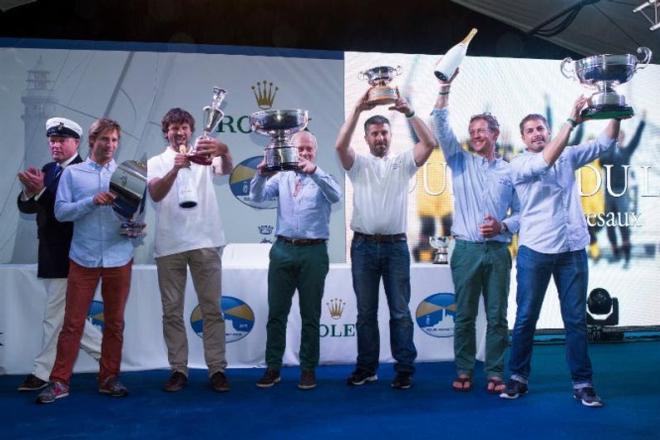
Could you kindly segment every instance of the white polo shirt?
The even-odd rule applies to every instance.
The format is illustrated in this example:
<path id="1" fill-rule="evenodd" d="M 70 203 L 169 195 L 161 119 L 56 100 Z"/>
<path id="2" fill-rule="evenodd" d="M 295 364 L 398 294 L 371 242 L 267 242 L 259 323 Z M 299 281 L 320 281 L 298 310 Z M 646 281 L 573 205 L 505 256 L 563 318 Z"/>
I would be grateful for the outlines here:
<path id="1" fill-rule="evenodd" d="M 371 154 L 365 155 L 356 154 L 352 168 L 346 172 L 353 185 L 353 216 L 351 222 L 351 230 L 365 234 L 397 234 L 406 232 L 409 183 L 412 176 L 414 176 L 418 168 L 414 161 L 413 150 L 411 149 L 396 155 L 388 155 L 382 159 Z"/>
<path id="2" fill-rule="evenodd" d="M 203 166 L 192 163 L 191 168 L 191 177 L 197 189 L 198 205 L 192 208 L 180 208 L 178 197 L 178 178 L 168 193 L 160 202 L 153 202 L 156 214 L 156 228 L 154 242 L 154 257 L 156 258 L 201 248 L 220 247 L 226 244 L 223 227 L 213 181 L 215 175 L 212 166 Z M 173 168 L 176 152 L 168 147 L 163 153 L 148 160 L 147 168 L 147 179 L 161 178 Z"/>

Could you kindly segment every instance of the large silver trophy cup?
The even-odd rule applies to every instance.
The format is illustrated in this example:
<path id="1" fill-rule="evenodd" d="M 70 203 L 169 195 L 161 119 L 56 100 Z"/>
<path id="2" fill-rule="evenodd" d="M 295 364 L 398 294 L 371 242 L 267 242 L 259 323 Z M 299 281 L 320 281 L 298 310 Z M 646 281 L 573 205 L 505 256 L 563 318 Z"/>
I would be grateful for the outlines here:
<path id="1" fill-rule="evenodd" d="M 637 51 L 641 57 L 630 54 L 620 55 L 597 55 L 574 61 L 570 57 L 563 60 L 560 66 L 561 73 L 567 78 L 576 80 L 588 87 L 597 90 L 591 97 L 589 106 L 582 111 L 581 115 L 582 119 L 609 119 L 613 118 L 624 119 L 633 116 L 634 112 L 632 108 L 626 104 L 625 97 L 616 93 L 613 87 L 627 82 L 631 79 L 634 73 L 648 65 L 652 56 L 651 50 L 645 47 L 639 47 Z"/>
<path id="2" fill-rule="evenodd" d="M 309 120 L 308 110 L 294 109 L 292 110 L 266 110 L 253 113 L 250 117 L 250 122 L 253 130 L 259 134 L 271 136 L 271 142 L 265 147 L 264 156 L 266 164 L 265 171 L 275 171 L 298 170 L 298 149 L 293 145 L 290 139 L 291 135 L 304 129 L 307 125 Z"/>
<path id="3" fill-rule="evenodd" d="M 110 182 L 110 191 L 116 196 L 112 205 L 113 210 L 122 222 L 120 232 L 120 234 L 132 237 L 137 237 L 143 235 L 143 230 L 146 225 L 143 221 L 147 186 L 147 168 L 144 163 L 131 160 L 120 163 L 112 175 Z"/>
<path id="4" fill-rule="evenodd" d="M 395 68 L 388 66 L 378 66 L 363 72 L 359 72 L 358 79 L 366 79 L 371 86 L 368 95 L 368 104 L 385 105 L 393 103 L 397 100 L 399 96 L 397 88 L 389 85 L 396 75 L 400 75 L 401 71 L 401 65 Z"/>
<path id="5" fill-rule="evenodd" d="M 216 86 L 212 90 L 212 100 L 211 105 L 203 107 L 203 134 L 196 140 L 211 138 L 211 133 L 215 131 L 218 125 L 223 118 L 224 114 L 220 107 L 227 93 L 225 89 L 220 88 Z M 194 208 L 198 203 L 197 190 L 192 179 L 191 170 L 186 167 L 178 171 L 177 182 L 179 202 L 179 206 L 183 208 Z M 196 144 L 192 149 L 180 152 L 186 155 L 191 162 L 201 165 L 211 165 L 213 158 L 206 155 L 197 153 Z"/>

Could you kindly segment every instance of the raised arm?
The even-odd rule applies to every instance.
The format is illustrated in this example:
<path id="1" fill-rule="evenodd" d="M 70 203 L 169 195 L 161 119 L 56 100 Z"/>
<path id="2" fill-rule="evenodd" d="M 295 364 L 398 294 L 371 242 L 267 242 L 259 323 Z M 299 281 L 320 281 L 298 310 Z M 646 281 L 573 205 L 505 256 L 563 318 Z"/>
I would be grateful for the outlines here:
<path id="1" fill-rule="evenodd" d="M 561 127 L 559 131 L 543 149 L 542 154 L 545 161 L 548 166 L 552 166 L 562 153 L 567 145 L 569 137 L 574 127 L 575 126 L 583 122 L 580 112 L 589 99 L 581 95 L 575 101 L 571 110 L 570 115 L 566 122 Z"/>
<path id="2" fill-rule="evenodd" d="M 390 109 L 397 111 L 405 115 L 419 140 L 413 150 L 413 154 L 415 162 L 418 167 L 422 166 L 429 158 L 433 150 L 438 147 L 437 141 L 429 128 L 415 113 L 406 99 L 400 96 Z"/>
<path id="3" fill-rule="evenodd" d="M 373 104 L 368 104 L 368 91 L 360 97 L 360 98 L 339 131 L 338 137 L 336 141 L 335 147 L 341 163 L 343 167 L 347 171 L 351 169 L 355 160 L 355 152 L 350 145 L 350 142 L 358 122 L 361 113 L 366 110 L 370 110 L 376 106 Z"/>

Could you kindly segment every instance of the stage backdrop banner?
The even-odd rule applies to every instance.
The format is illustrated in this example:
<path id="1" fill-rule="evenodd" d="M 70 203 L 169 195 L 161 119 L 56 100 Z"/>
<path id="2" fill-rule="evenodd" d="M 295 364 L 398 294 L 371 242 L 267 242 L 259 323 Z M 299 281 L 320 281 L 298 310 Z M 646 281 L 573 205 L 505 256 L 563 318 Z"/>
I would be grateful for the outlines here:
<path id="1" fill-rule="evenodd" d="M 0 374 L 24 374 L 31 372 L 33 360 L 41 347 L 41 328 L 46 294 L 42 282 L 36 279 L 36 267 L 32 265 L 0 265 L 0 285 L 4 286 L 0 302 Z M 226 325 L 227 357 L 230 367 L 263 367 L 266 338 L 267 306 L 267 266 L 255 267 L 253 262 L 249 264 L 225 264 L 223 270 L 223 290 L 222 307 Z M 427 265 L 413 265 L 411 283 L 412 292 L 410 306 L 415 329 L 414 339 L 418 352 L 418 362 L 453 360 L 453 318 L 455 307 L 451 275 L 447 266 Z M 165 345 L 162 334 L 162 312 L 155 265 L 135 265 L 133 271 L 130 294 L 126 308 L 122 369 L 126 371 L 168 368 Z M 321 334 L 321 364 L 353 364 L 357 353 L 355 296 L 352 289 L 350 266 L 343 264 L 332 264 L 326 282 L 320 326 Z M 190 278 L 186 287 L 184 314 L 189 346 L 189 367 L 205 368 L 202 342 L 203 322 Z M 295 294 L 287 330 L 287 345 L 283 360 L 286 365 L 297 365 L 301 326 L 297 293 Z M 393 362 L 389 346 L 389 314 L 381 284 L 379 315 L 380 339 L 380 361 Z M 103 329 L 103 304 L 98 291 L 87 316 L 92 323 Z M 74 371 L 96 371 L 99 365 L 81 350 Z M 482 359 L 485 340 L 485 320 L 482 306 L 477 328 L 479 353 L 477 358 Z"/>
<path id="2" fill-rule="evenodd" d="M 317 160 L 319 166 L 343 183 L 343 172 L 337 162 L 333 144 L 343 119 L 343 54 L 339 52 L 276 50 L 214 46 L 140 44 L 100 44 L 76 42 L 58 42 L 59 48 L 49 48 L 56 43 L 44 41 L 41 48 L 0 47 L 0 129 L 3 134 L 2 150 L 4 159 L 0 164 L 0 221 L 3 225 L 0 235 L 0 263 L 36 263 L 36 224 L 33 215 L 19 215 L 15 200 L 22 188 L 16 174 L 30 166 L 39 168 L 50 160 L 45 129 L 45 119 L 55 116 L 67 117 L 79 123 L 85 131 L 79 150 L 84 159 L 89 151 L 86 130 L 95 119 L 104 116 L 117 120 L 123 128 L 116 161 L 145 160 L 162 152 L 167 147 L 161 127 L 162 116 L 172 107 L 182 107 L 196 118 L 195 137 L 202 133 L 202 108 L 211 102 L 213 86 L 228 90 L 223 109 L 225 115 L 214 135 L 229 145 L 234 162 L 234 171 L 216 189 L 227 239 L 231 243 L 255 243 L 274 240 L 275 213 L 274 209 L 256 209 L 245 203 L 250 180 L 270 138 L 251 132 L 249 114 L 266 109 L 307 109 L 311 119 L 308 127 L 317 136 L 319 145 Z M 331 217 L 329 251 L 331 262 L 344 262 L 344 224 L 343 203 L 337 203 Z M 153 235 L 148 233 L 144 245 L 136 250 L 136 263 L 153 263 Z M 154 210 L 147 206 L 147 231 L 154 230 Z M 38 46 L 39 42 L 21 41 L 17 44 Z M 8 44 L 7 40 L 0 40 L 0 46 Z"/>

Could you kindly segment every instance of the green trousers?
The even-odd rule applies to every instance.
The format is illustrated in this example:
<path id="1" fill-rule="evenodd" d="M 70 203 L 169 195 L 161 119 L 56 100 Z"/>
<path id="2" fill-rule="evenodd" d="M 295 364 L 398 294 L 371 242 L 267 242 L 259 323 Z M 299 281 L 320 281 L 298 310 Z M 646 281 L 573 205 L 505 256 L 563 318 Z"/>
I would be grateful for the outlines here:
<path id="1" fill-rule="evenodd" d="M 471 377 L 474 369 L 476 350 L 476 340 L 475 321 L 478 313 L 479 297 L 483 294 L 487 320 L 485 371 L 488 378 L 493 377 L 502 378 L 504 369 L 504 355 L 508 342 L 507 305 L 510 280 L 511 257 L 506 243 L 491 241 L 481 243 L 457 240 L 450 263 L 456 298 L 456 309 L 454 339 L 455 362 L 458 374 L 465 374 Z"/>
<path id="2" fill-rule="evenodd" d="M 300 365 L 302 370 L 314 370 L 318 364 L 320 339 L 319 328 L 321 305 L 325 280 L 329 267 L 329 262 L 326 243 L 304 246 L 296 246 L 279 240 L 271 247 L 268 280 L 268 295 L 269 313 L 267 325 L 266 361 L 268 368 L 280 369 L 286 344 L 286 326 L 294 292 L 298 289 L 302 328 L 300 351 Z"/>

